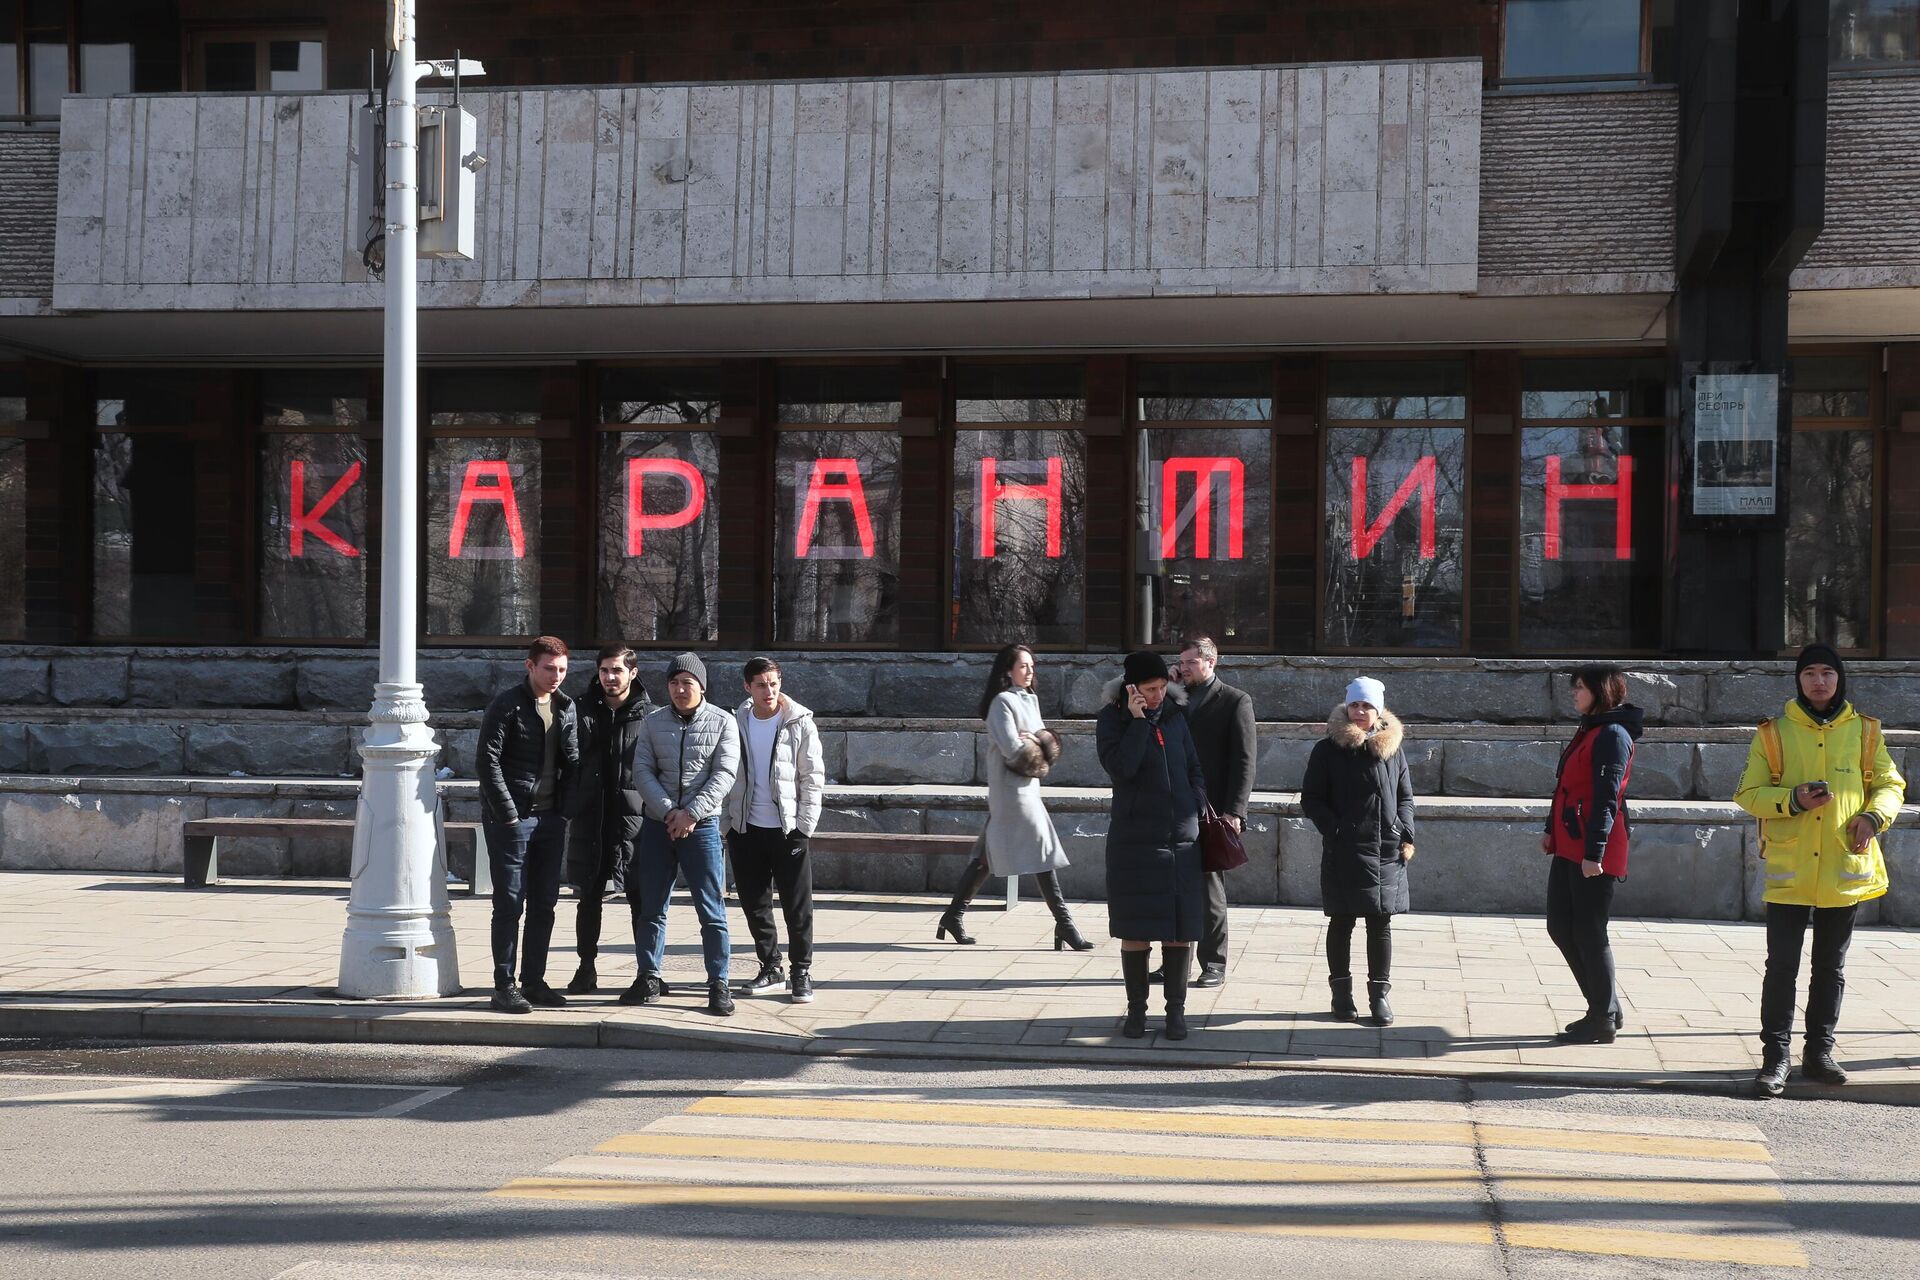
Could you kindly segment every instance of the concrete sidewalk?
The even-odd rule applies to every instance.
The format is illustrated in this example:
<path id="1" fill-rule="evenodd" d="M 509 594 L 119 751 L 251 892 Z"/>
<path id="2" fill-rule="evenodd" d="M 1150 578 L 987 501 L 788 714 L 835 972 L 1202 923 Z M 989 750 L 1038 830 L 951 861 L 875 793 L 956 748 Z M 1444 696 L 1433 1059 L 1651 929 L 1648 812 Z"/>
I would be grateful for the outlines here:
<path id="1" fill-rule="evenodd" d="M 1077 913 L 1096 950 L 1054 952 L 1045 908 L 977 909 L 967 918 L 981 945 L 963 948 L 932 939 L 940 904 L 931 898 L 836 894 L 817 897 L 816 1003 L 795 1006 L 783 995 L 742 999 L 732 1020 L 706 1016 L 697 927 L 684 899 L 674 905 L 666 976 L 676 991 L 659 1006 L 622 1009 L 613 998 L 634 972 L 625 900 L 609 903 L 600 995 L 520 1018 L 488 1010 L 488 903 L 455 896 L 452 907 L 468 994 L 444 1000 L 366 1005 L 332 996 L 346 892 L 342 884 L 260 880 L 192 890 L 160 875 L 0 872 L 0 1035 L 704 1047 L 815 1054 L 879 1054 L 982 1060 L 1392 1072 L 1592 1085 L 1741 1091 L 1754 1068 L 1764 930 L 1754 924 L 1624 919 L 1613 927 L 1626 1029 L 1613 1046 L 1555 1046 L 1551 1035 L 1583 1009 L 1540 918 L 1411 913 L 1395 921 L 1394 1027 L 1334 1023 L 1328 1015 L 1320 913 L 1303 908 L 1235 908 L 1229 985 L 1189 995 L 1193 1035 L 1183 1043 L 1122 1040 L 1117 945 L 1105 937 L 1103 905 L 1087 903 Z M 1846 1089 L 1793 1091 L 1920 1105 L 1920 931 L 1868 926 L 1853 941 L 1839 1055 L 1856 1077 Z M 572 900 L 563 897 L 550 977 L 560 987 L 573 972 Z M 743 921 L 733 912 L 735 982 L 755 968 Z M 1149 1027 L 1161 1024 L 1156 992 Z"/>

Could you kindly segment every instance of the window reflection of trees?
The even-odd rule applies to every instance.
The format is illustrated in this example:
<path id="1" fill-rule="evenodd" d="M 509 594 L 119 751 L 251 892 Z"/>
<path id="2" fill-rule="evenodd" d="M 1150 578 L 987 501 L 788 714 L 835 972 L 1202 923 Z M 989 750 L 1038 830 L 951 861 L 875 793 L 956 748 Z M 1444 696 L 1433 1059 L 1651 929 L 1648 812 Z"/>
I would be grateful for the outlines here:
<path id="1" fill-rule="evenodd" d="M 1790 648 L 1819 640 L 1843 648 L 1866 648 L 1871 642 L 1872 505 L 1874 488 L 1875 439 L 1872 431 L 1803 431 L 1793 435 L 1786 549 L 1786 630 Z"/>
<path id="2" fill-rule="evenodd" d="M 1449 648 L 1461 645 L 1464 550 L 1465 431 L 1460 428 L 1373 428 L 1335 427 L 1328 434 L 1326 567 L 1323 628 L 1327 644 L 1351 648 L 1396 647 Z M 1353 558 L 1354 510 L 1350 499 L 1354 458 L 1368 458 L 1367 524 L 1375 524 L 1396 490 L 1424 455 L 1436 458 L 1433 559 L 1421 557 L 1420 534 L 1424 496 L 1417 488 L 1365 559 Z"/>
<path id="3" fill-rule="evenodd" d="M 849 430 L 784 431 L 777 436 L 774 580 L 775 635 L 781 642 L 891 645 L 898 640 L 898 546 L 902 481 L 900 436 L 896 432 Z M 820 503 L 808 559 L 795 557 L 799 518 L 815 459 L 847 458 L 856 460 L 873 532 L 874 556 L 863 557 L 852 503 L 836 500 Z M 876 409 L 873 403 L 821 404 L 782 405 L 782 420 L 847 425 L 865 422 Z M 825 549 L 849 548 L 837 556 Z"/>
<path id="4" fill-rule="evenodd" d="M 542 471 L 539 441 L 527 438 L 443 438 L 430 441 L 427 528 L 427 632 L 442 637 L 526 636 L 538 633 Z M 459 560 L 449 554 L 458 496 L 470 461 L 506 461 L 524 537 L 522 557 L 513 556 L 504 503 L 488 498 L 472 503 Z M 499 491 L 489 484 L 479 491 L 489 495 Z"/>
<path id="5" fill-rule="evenodd" d="M 1152 575 L 1153 643 L 1170 643 L 1203 630 L 1225 645 L 1258 648 L 1271 644 L 1271 437 L 1265 428 L 1154 428 L 1139 433 L 1148 500 L 1148 534 L 1158 546 L 1165 502 L 1163 465 L 1169 457 L 1221 457 L 1237 459 L 1243 465 L 1242 557 L 1228 558 L 1229 489 L 1224 480 L 1201 473 L 1184 473 L 1175 496 L 1176 511 L 1198 516 L 1197 490 L 1203 485 L 1210 486 L 1210 558 L 1199 559 L 1197 530 L 1191 521 L 1180 525 L 1174 546 L 1180 555 L 1160 561 Z M 1197 414 L 1222 406 L 1221 402 L 1185 401 L 1180 406 Z"/>
<path id="6" fill-rule="evenodd" d="M 1658 563 L 1661 429 L 1589 425 L 1522 429 L 1519 589 L 1519 639 L 1524 648 L 1549 650 L 1647 648 L 1657 646 L 1660 602 Z M 1547 459 L 1558 457 L 1562 485 L 1611 485 L 1618 481 L 1621 457 L 1632 457 L 1631 559 L 1622 561 L 1617 554 L 1617 505 L 1611 498 L 1568 497 L 1559 505 L 1560 553 L 1555 560 L 1546 559 Z"/>
<path id="7" fill-rule="evenodd" d="M 953 531 L 953 639 L 962 644 L 1002 644 L 1017 641 L 1044 644 L 1077 644 L 1085 642 L 1085 438 L 1079 431 L 1012 430 L 956 432 Z M 1060 556 L 1047 556 L 1048 502 L 1035 500 L 1003 500 L 995 506 L 995 555 L 990 559 L 978 555 L 984 496 L 979 491 L 982 459 L 994 457 L 1001 484 L 1046 484 L 1046 459 L 1060 458 Z M 1070 421 L 1074 418 L 1026 418 L 1022 421 Z M 1043 402 L 1020 402 L 1022 414 Z"/>
<path id="8" fill-rule="evenodd" d="M 0 638 L 21 639 L 25 629 L 25 496 L 26 478 L 24 441 L 14 438 L 0 438 Z"/>
<path id="9" fill-rule="evenodd" d="M 604 636 L 633 643 L 672 641 L 702 642 L 716 639 L 719 562 L 718 444 L 711 432 L 608 432 L 601 437 L 599 572 L 600 630 Z M 691 465 L 706 481 L 701 515 L 685 526 L 644 530 L 643 555 L 628 555 L 629 458 L 671 458 Z M 680 511 L 691 499 L 683 484 L 656 475 L 642 489 L 643 510 Z M 708 407 L 682 403 L 677 409 L 696 415 Z M 713 421 L 717 416 L 717 403 L 712 416 L 689 416 L 685 422 Z M 651 422 L 658 419 L 640 416 L 630 420 Z"/>
<path id="10" fill-rule="evenodd" d="M 94 515 L 94 593 L 93 618 L 95 634 L 108 637 L 123 637 L 132 634 L 132 545 L 130 480 L 133 463 L 133 436 L 124 433 L 104 432 L 96 436 L 92 488 L 92 507 Z"/>
<path id="11" fill-rule="evenodd" d="M 364 639 L 367 632 L 367 505 L 370 488 L 368 445 L 363 437 L 345 433 L 279 433 L 263 436 L 260 480 L 262 536 L 260 634 L 270 638 Z M 361 553 L 350 557 L 310 533 L 305 536 L 302 556 L 292 554 L 292 463 L 302 461 L 305 479 L 300 509 L 310 513 L 327 493 L 356 464 L 361 467 L 361 478 L 317 519 Z"/>

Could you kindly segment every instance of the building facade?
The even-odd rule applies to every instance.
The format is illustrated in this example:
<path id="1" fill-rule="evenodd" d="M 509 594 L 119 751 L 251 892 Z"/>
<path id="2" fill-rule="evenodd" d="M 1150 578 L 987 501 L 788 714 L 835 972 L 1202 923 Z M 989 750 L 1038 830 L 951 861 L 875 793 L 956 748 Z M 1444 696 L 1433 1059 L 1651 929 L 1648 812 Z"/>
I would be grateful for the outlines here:
<path id="1" fill-rule="evenodd" d="M 489 76 L 461 87 L 482 152 L 475 258 L 422 264 L 421 594 L 427 643 L 471 650 L 545 633 L 654 648 L 967 652 L 1019 639 L 1061 653 L 1110 653 L 1204 629 L 1246 655 L 1772 657 L 1816 638 L 1866 658 L 1920 658 L 1920 4 L 1908 0 L 1440 2 L 980 5 L 447 3 L 422 10 L 422 51 L 480 58 Z M 381 558 L 378 222 L 361 216 L 366 88 L 383 6 L 190 0 L 0 2 L 0 642 L 36 646 L 372 646 Z"/>

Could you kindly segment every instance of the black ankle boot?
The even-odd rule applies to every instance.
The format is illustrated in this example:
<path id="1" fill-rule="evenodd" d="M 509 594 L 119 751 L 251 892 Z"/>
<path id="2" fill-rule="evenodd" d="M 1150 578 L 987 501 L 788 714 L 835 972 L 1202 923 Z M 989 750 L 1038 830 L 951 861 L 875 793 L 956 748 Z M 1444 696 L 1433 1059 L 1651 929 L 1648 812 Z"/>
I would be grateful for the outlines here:
<path id="1" fill-rule="evenodd" d="M 1185 1014 L 1185 1006 L 1189 972 L 1189 966 L 1183 961 L 1164 965 L 1163 989 L 1166 1007 L 1165 1035 L 1168 1040 L 1184 1040 L 1189 1034 Z"/>
<path id="2" fill-rule="evenodd" d="M 1367 984 L 1370 1006 L 1370 1016 L 1374 1024 L 1382 1027 L 1392 1025 L 1394 1021 L 1394 1015 L 1386 997 L 1391 987 L 1390 982 L 1382 980 L 1377 981 L 1370 979 Z"/>
<path id="3" fill-rule="evenodd" d="M 588 995 L 597 993 L 597 975 L 595 961 L 591 959 L 583 959 L 579 964 L 575 974 L 567 987 L 568 994 Z"/>
<path id="4" fill-rule="evenodd" d="M 951 909 L 940 918 L 936 933 L 936 941 L 940 940 L 950 935 L 954 943 L 961 945 L 974 945 L 978 940 L 965 931 L 961 914 Z"/>
<path id="5" fill-rule="evenodd" d="M 1130 1039 L 1143 1039 L 1146 1029 L 1146 1009 L 1149 991 L 1148 970 L 1148 952 L 1144 950 L 1121 950 L 1121 961 L 1127 1000 L 1127 1010 L 1121 1034 Z"/>
<path id="6" fill-rule="evenodd" d="M 1353 996 L 1353 981 L 1351 976 L 1341 977 L 1329 976 L 1329 983 L 1332 995 L 1331 1012 L 1334 1019 L 1342 1021 L 1354 1021 L 1357 1016 L 1357 1010 Z"/>

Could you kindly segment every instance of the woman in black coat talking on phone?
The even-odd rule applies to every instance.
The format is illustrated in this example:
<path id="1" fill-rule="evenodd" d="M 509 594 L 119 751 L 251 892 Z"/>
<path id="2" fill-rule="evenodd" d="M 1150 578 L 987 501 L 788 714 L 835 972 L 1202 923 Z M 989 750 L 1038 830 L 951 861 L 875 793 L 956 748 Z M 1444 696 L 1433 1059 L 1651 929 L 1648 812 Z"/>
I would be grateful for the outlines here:
<path id="1" fill-rule="evenodd" d="M 1183 710 L 1184 690 L 1170 684 L 1166 660 L 1149 650 L 1128 655 L 1122 678 L 1109 683 L 1095 726 L 1098 757 L 1113 783 L 1113 799 L 1106 849 L 1106 876 L 1110 935 L 1119 939 L 1128 1006 L 1121 1033 L 1131 1039 L 1145 1036 L 1150 945 L 1158 941 L 1169 954 L 1163 967 L 1167 1040 L 1182 1040 L 1189 1034 L 1184 1014 L 1188 975 L 1187 948 L 1203 937 L 1207 891 L 1198 842 L 1200 815 L 1205 802 L 1203 775 Z"/>

